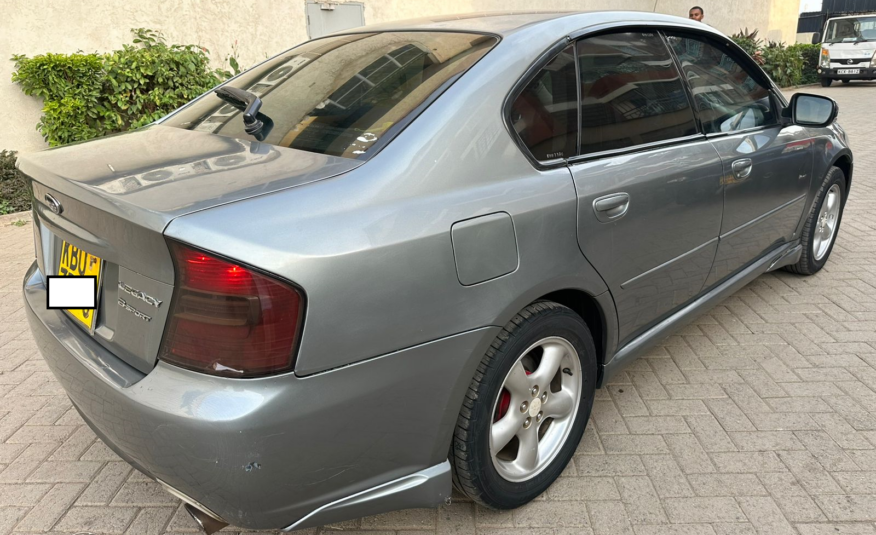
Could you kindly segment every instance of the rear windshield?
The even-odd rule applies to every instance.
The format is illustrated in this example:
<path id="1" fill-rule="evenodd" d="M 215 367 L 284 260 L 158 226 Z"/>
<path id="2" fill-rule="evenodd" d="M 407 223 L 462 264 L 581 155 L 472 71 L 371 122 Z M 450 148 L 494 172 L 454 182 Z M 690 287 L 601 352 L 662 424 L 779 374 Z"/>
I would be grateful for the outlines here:
<path id="1" fill-rule="evenodd" d="M 165 120 L 163 125 L 232 137 L 257 140 L 274 145 L 341 157 L 364 159 L 390 139 L 436 95 L 470 67 L 496 44 L 498 38 L 478 34 L 439 32 L 388 32 L 347 35 L 310 41 L 252 69 L 226 84 L 253 93 L 262 100 L 261 114 L 266 127 L 258 139 L 245 133 L 242 112 L 212 93 L 183 108 Z"/>

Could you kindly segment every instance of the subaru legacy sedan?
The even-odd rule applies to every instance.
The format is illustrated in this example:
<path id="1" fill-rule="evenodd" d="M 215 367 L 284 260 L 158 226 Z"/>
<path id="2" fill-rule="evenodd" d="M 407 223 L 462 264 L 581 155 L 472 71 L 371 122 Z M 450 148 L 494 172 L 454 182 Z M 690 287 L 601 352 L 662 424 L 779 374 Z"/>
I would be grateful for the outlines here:
<path id="1" fill-rule="evenodd" d="M 722 34 L 696 21 L 645 13 L 594 12 L 469 15 L 374 26 L 308 41 L 239 75 L 145 129 L 21 157 L 20 168 L 33 183 L 36 260 L 23 279 L 29 321 L 43 356 L 84 419 L 109 448 L 181 500 L 209 534 L 225 525 L 294 530 L 397 509 L 447 503 L 452 487 L 483 506 L 510 510 L 541 495 L 561 473 L 579 445 L 599 386 L 657 341 L 763 273 L 782 268 L 804 276 L 819 272 L 832 252 L 852 178 L 853 160 L 832 99 L 797 93 L 789 102 L 752 59 Z M 85 309 L 48 308 L 50 281 L 70 275 L 94 278 L 96 303 Z"/>

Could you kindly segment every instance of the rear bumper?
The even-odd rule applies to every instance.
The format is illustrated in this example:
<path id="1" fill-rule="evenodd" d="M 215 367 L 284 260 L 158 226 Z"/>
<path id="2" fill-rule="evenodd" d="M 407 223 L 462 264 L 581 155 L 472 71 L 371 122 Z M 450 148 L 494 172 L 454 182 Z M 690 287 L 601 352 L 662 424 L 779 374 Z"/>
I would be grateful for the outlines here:
<path id="1" fill-rule="evenodd" d="M 849 80 L 865 80 L 876 79 L 876 67 L 869 67 L 863 68 L 852 65 L 853 66 L 838 68 L 823 68 L 819 67 L 817 71 L 820 78 L 828 78 L 838 80 L 846 79 Z M 861 71 L 857 74 L 838 74 L 839 69 L 858 69 Z"/>
<path id="2" fill-rule="evenodd" d="M 478 329 L 321 374 L 302 378 L 289 374 L 268 378 L 244 380 L 212 377 L 160 363 L 145 376 L 106 351 L 58 310 L 47 310 L 44 282 L 34 263 L 25 277 L 24 290 L 28 319 L 41 353 L 79 411 L 106 444 L 136 467 L 231 524 L 250 529 L 305 527 L 398 508 L 435 506 L 450 494 L 450 475 L 446 461 L 451 436 L 463 396 L 483 352 L 499 330 L 495 328 Z"/>

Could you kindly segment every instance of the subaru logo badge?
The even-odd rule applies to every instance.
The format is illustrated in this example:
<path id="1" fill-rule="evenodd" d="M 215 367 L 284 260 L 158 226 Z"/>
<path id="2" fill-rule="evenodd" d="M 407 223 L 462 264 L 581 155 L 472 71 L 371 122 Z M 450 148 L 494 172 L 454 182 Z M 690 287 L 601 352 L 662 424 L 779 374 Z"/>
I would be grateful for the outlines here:
<path id="1" fill-rule="evenodd" d="M 44 199 L 47 205 L 52 212 L 59 215 L 63 212 L 63 207 L 59 201 L 55 197 L 48 193 L 45 193 Z"/>

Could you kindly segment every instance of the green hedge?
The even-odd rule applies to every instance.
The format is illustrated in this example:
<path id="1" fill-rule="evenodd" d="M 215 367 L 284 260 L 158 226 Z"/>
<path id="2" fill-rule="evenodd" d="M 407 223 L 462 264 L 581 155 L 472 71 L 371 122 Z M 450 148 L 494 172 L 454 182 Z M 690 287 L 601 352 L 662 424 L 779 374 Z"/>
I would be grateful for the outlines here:
<path id="1" fill-rule="evenodd" d="M 210 68 L 208 50 L 195 45 L 167 45 L 159 32 L 141 28 L 132 30 L 135 36 L 133 43 L 107 54 L 90 53 L 56 54 L 49 53 L 32 57 L 14 54 L 15 68 L 12 77 L 24 93 L 44 100 L 43 114 L 37 128 L 51 146 L 86 140 L 112 133 L 134 129 L 152 122 L 206 91 L 230 76 L 230 72 Z"/>
<path id="2" fill-rule="evenodd" d="M 31 197 L 30 192 L 21 174 L 15 166 L 16 161 L 15 152 L 4 150 L 0 152 L 0 215 L 31 209 Z"/>
<path id="3" fill-rule="evenodd" d="M 819 83 L 819 78 L 817 72 L 818 63 L 820 58 L 821 48 L 821 44 L 796 44 L 789 47 L 795 49 L 801 54 L 803 61 L 803 68 L 800 83 L 802 85 Z"/>
<path id="4" fill-rule="evenodd" d="M 766 47 L 762 48 L 761 52 L 763 59 L 762 67 L 766 71 L 779 87 L 789 87 L 799 85 L 802 79 L 803 67 L 803 59 L 799 51 L 793 47 L 788 47 L 781 43 L 771 43 Z"/>

